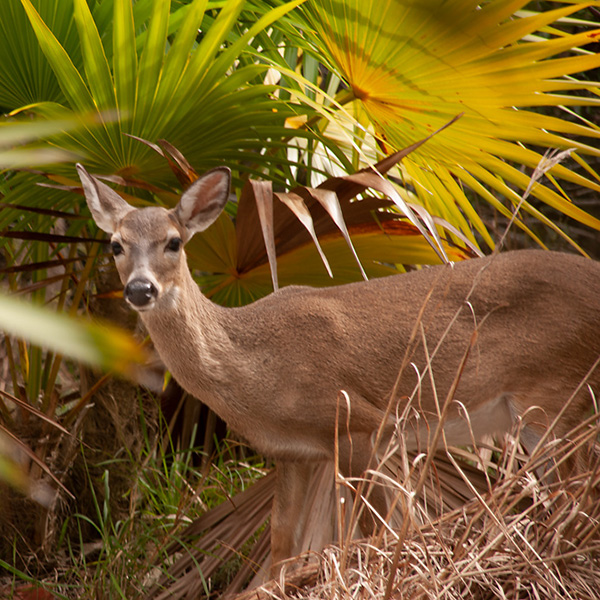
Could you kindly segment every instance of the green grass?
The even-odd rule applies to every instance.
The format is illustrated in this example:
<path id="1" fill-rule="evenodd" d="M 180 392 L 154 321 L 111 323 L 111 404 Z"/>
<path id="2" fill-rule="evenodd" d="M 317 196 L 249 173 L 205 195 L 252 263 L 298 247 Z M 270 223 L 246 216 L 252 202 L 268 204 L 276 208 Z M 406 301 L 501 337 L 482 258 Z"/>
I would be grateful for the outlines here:
<path id="1" fill-rule="evenodd" d="M 46 575 L 40 579 L 1 560 L 0 566 L 7 574 L 0 587 L 6 598 L 17 597 L 14 590 L 29 586 L 39 587 L 59 599 L 83 598 L 98 599 L 132 598 L 141 596 L 144 590 L 161 572 L 161 566 L 170 564 L 165 549 L 178 538 L 178 533 L 193 520 L 211 508 L 225 501 L 264 473 L 262 463 L 243 462 L 235 458 L 235 447 L 228 441 L 219 443 L 213 460 L 204 468 L 200 467 L 202 455 L 197 448 L 176 449 L 168 435 L 165 443 L 152 443 L 146 435 L 142 464 L 129 465 L 137 474 L 134 485 L 128 493 L 129 511 L 126 517 L 118 519 L 111 512 L 111 481 L 107 462 L 102 475 L 102 489 L 98 489 L 88 469 L 89 485 L 92 491 L 93 506 L 88 515 L 79 513 L 70 515 L 64 520 L 54 555 L 45 567 Z M 227 580 L 236 570 L 234 566 L 225 565 L 219 579 Z M 129 456 L 119 460 L 131 461 L 133 457 Z"/>

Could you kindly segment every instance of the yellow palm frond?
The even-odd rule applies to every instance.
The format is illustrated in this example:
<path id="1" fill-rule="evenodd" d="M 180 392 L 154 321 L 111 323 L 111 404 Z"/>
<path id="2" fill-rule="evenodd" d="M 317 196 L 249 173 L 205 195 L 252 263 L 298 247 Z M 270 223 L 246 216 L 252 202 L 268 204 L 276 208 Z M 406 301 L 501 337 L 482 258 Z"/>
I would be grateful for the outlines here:
<path id="1" fill-rule="evenodd" d="M 574 149 L 576 162 L 585 154 L 599 156 L 600 128 L 566 107 L 599 107 L 599 82 L 573 76 L 600 67 L 600 56 L 584 49 L 599 38 L 600 30 L 581 25 L 583 32 L 567 33 L 558 26 L 566 17 L 587 6 L 600 6 L 598 1 L 573 3 L 540 13 L 522 11 L 526 0 L 493 0 L 483 3 L 473 0 L 382 0 L 374 3 L 357 0 L 311 0 L 303 6 L 313 30 L 311 39 L 315 49 L 348 85 L 354 102 L 359 102 L 366 111 L 383 151 L 391 152 L 429 134 L 460 112 L 464 117 L 403 161 L 403 174 L 428 210 L 453 222 L 466 233 L 474 227 L 491 247 L 494 243 L 482 221 L 475 216 L 471 203 L 473 196 L 481 196 L 509 215 L 505 200 L 517 205 L 546 149 Z M 560 185 L 537 184 L 531 196 L 589 226 L 600 229 L 600 221 L 574 206 Z M 583 174 L 566 166 L 556 165 L 550 172 L 551 181 L 565 180 L 600 192 L 600 177 L 589 165 Z M 541 107 L 560 107 L 553 110 L 553 116 L 536 112 Z M 521 203 L 523 209 L 537 215 L 535 207 L 527 201 Z"/>

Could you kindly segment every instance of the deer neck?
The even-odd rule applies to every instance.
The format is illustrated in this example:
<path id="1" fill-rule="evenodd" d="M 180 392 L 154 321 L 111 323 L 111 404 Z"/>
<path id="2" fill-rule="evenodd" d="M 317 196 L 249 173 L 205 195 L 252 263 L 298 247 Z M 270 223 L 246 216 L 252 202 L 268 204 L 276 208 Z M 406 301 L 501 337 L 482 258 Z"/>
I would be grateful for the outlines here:
<path id="1" fill-rule="evenodd" d="M 231 345 L 226 326 L 228 310 L 213 303 L 203 295 L 187 269 L 185 269 L 180 280 L 180 285 L 165 302 L 149 311 L 139 313 L 162 360 L 178 382 L 186 391 L 201 398 L 218 392 L 223 383 L 230 353 Z"/>

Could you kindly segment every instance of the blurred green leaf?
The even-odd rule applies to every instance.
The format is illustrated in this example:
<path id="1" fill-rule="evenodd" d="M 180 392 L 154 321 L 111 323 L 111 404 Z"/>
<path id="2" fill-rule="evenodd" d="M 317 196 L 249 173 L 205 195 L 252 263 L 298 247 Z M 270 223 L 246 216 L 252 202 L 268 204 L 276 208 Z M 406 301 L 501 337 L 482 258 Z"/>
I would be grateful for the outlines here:
<path id="1" fill-rule="evenodd" d="M 4 295 L 0 295 L 0 326 L 7 334 L 26 339 L 34 344 L 51 349 L 79 361 L 128 375 L 132 374 L 136 365 L 144 361 L 145 355 L 137 341 L 128 333 L 113 326 L 80 320 Z"/>
<path id="2" fill-rule="evenodd" d="M 0 123 L 0 169 L 39 166 L 75 160 L 76 155 L 63 149 L 37 145 L 27 145 L 27 144 L 73 128 L 77 125 L 74 119 L 61 121 L 47 121 L 37 120 L 33 122 L 22 122 L 16 121 Z"/>

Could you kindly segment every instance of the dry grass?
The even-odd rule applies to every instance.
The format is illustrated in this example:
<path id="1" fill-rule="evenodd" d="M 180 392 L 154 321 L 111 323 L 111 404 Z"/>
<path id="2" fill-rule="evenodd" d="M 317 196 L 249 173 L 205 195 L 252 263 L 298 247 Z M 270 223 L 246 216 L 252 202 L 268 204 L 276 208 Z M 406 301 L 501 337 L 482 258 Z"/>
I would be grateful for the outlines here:
<path id="1" fill-rule="evenodd" d="M 262 542 L 249 559 L 242 559 L 242 571 L 225 593 L 240 600 L 295 597 L 309 600 L 340 598 L 417 598 L 442 600 L 460 598 L 570 598 L 580 600 L 597 598 L 600 579 L 600 506 L 597 495 L 600 485 L 600 468 L 597 442 L 600 426 L 598 414 L 570 434 L 569 441 L 547 440 L 526 457 L 515 438 L 507 438 L 502 447 L 480 446 L 474 450 L 451 449 L 436 454 L 433 462 L 398 450 L 370 473 L 370 480 L 386 486 L 389 498 L 397 500 L 395 513 L 386 519 L 397 527 L 382 526 L 370 539 L 351 539 L 358 515 L 346 492 L 349 487 L 361 489 L 361 482 L 339 479 L 337 486 L 332 486 L 334 497 L 346 499 L 335 518 L 339 522 L 348 521 L 342 541 L 318 553 L 308 553 L 289 562 L 279 579 L 240 593 L 244 579 L 261 564 L 268 564 L 268 544 Z M 170 571 L 171 583 L 166 579 L 148 596 L 155 598 L 197 598 L 206 592 L 206 582 L 223 561 L 238 554 L 239 545 L 256 526 L 252 521 L 253 505 L 258 518 L 264 520 L 266 504 L 273 490 L 268 477 L 257 486 L 256 495 L 250 487 L 235 504 L 209 512 L 180 536 L 184 539 L 196 538 L 202 529 L 209 533 L 196 545 L 177 555 Z M 561 480 L 554 467 L 571 457 L 574 450 L 581 450 L 588 458 L 588 470 Z M 317 519 L 307 527 L 322 526 Z"/>
<path id="2" fill-rule="evenodd" d="M 595 493 L 600 487 L 600 471 L 597 462 L 588 471 L 568 480 L 544 486 L 526 471 L 530 464 L 524 464 L 513 473 L 503 473 L 489 492 L 438 518 L 423 520 L 424 511 L 404 515 L 409 525 L 404 530 L 403 540 L 396 532 L 388 532 L 370 540 L 353 540 L 343 547 L 331 546 L 304 563 L 293 561 L 279 582 L 270 582 L 258 589 L 242 594 L 237 598 L 280 598 L 291 596 L 308 600 L 340 598 L 405 598 L 446 600 L 464 598 L 488 599 L 547 598 L 598 599 L 600 579 L 600 506 Z M 569 445 L 555 445 L 550 454 L 559 460 L 570 451 Z M 590 426 L 585 443 L 598 435 Z"/>

